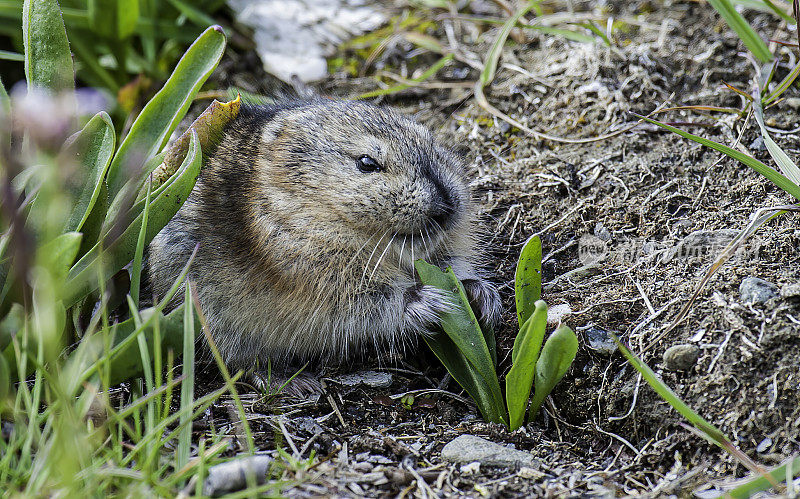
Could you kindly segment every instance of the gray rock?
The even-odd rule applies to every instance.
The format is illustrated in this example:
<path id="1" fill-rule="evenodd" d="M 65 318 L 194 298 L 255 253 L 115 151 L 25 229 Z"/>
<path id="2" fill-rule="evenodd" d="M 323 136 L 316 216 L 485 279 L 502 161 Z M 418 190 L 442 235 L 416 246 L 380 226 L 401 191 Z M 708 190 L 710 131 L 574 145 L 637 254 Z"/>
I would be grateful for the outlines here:
<path id="1" fill-rule="evenodd" d="M 800 98 L 794 97 L 790 97 L 785 100 L 786 104 L 787 104 L 794 109 L 800 109 Z"/>
<path id="2" fill-rule="evenodd" d="M 606 242 L 611 241 L 613 237 L 610 231 L 604 226 L 602 222 L 598 222 L 594 229 L 594 235 L 600 239 Z"/>
<path id="3" fill-rule="evenodd" d="M 617 347 L 609 332 L 601 328 L 592 326 L 584 331 L 590 348 L 595 351 L 602 354 L 609 355 L 613 354 L 617 349 Z"/>
<path id="4" fill-rule="evenodd" d="M 742 300 L 746 303 L 753 304 L 763 304 L 779 295 L 777 286 L 772 283 L 756 277 L 746 277 L 742 282 L 739 289 Z"/>
<path id="5" fill-rule="evenodd" d="M 700 354 L 700 350 L 697 346 L 689 344 L 680 344 L 673 346 L 666 350 L 663 356 L 663 361 L 666 369 L 674 371 L 688 371 L 694 366 L 698 359 Z"/>
<path id="6" fill-rule="evenodd" d="M 800 298 L 800 282 L 795 284 L 788 284 L 783 286 L 780 291 L 780 295 L 785 299 L 792 298 Z"/>
<path id="7" fill-rule="evenodd" d="M 757 151 L 764 151 L 767 149 L 765 145 L 764 141 L 762 137 L 758 137 L 750 144 L 749 149 Z"/>
<path id="8" fill-rule="evenodd" d="M 228 4 L 233 11 L 237 21 L 252 28 L 256 50 L 266 71 L 289 83 L 294 76 L 305 82 L 319 80 L 327 75 L 326 56 L 332 55 L 339 44 L 353 37 L 376 29 L 388 18 L 377 3 L 354 0 L 316 0 L 312 2 L 301 0 L 228 0 Z"/>
<path id="9" fill-rule="evenodd" d="M 499 467 L 527 467 L 538 468 L 539 462 L 529 453 L 509 448 L 473 435 L 461 435 L 444 446 L 441 456 L 443 460 L 455 463 L 464 463 L 479 462 L 482 466 Z"/>
<path id="10" fill-rule="evenodd" d="M 270 456 L 263 455 L 255 455 L 235 459 L 212 467 L 208 469 L 208 474 L 203 484 L 203 495 L 217 497 L 246 488 L 248 484 L 248 475 L 252 476 L 252 480 L 258 485 L 266 483 L 268 469 L 273 460 Z"/>
<path id="11" fill-rule="evenodd" d="M 393 379 L 391 373 L 374 371 L 361 371 L 354 373 L 346 374 L 328 378 L 331 381 L 349 387 L 355 387 L 362 385 L 374 388 L 385 388 L 391 386 Z"/>

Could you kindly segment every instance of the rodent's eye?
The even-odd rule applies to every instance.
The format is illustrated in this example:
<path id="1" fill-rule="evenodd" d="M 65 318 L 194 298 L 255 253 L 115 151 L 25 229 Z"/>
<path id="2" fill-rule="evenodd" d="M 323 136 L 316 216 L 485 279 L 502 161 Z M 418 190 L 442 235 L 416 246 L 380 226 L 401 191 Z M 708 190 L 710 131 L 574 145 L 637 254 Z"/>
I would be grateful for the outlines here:
<path id="1" fill-rule="evenodd" d="M 381 171 L 382 169 L 381 165 L 377 161 L 368 155 L 364 155 L 359 157 L 356 163 L 357 168 L 362 172 L 366 173 L 377 172 Z"/>

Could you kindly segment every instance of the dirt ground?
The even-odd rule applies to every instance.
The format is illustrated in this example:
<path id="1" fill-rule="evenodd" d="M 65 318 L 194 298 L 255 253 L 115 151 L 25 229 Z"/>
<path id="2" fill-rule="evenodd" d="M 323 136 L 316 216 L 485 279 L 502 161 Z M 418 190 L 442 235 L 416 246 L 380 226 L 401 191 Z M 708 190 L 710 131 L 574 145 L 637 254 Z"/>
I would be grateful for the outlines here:
<path id="1" fill-rule="evenodd" d="M 643 382 L 620 354 L 607 351 L 609 333 L 619 334 L 688 404 L 725 432 L 741 450 L 766 467 L 800 454 L 800 293 L 790 286 L 800 284 L 800 219 L 788 214 L 760 229 L 744 252 L 726 265 L 710 282 L 682 324 L 648 349 L 648 344 L 671 323 L 730 234 L 745 227 L 756 209 L 789 203 L 790 197 L 748 168 L 668 132 L 644 125 L 609 139 L 576 144 L 539 140 L 494 118 L 476 104 L 466 82 L 474 82 L 479 72 L 460 60 L 483 60 L 497 30 L 473 21 L 446 19 L 441 10 L 430 33 L 445 45 L 457 40 L 460 57 L 431 80 L 450 88 L 414 88 L 377 101 L 412 114 L 461 149 L 475 170 L 474 188 L 485 223 L 487 251 L 507 309 L 498 335 L 502 359 L 514 337 L 513 272 L 521 245 L 532 234 L 540 234 L 544 248 L 544 297 L 550 306 L 569 306 L 564 321 L 579 333 L 580 347 L 575 363 L 535 422 L 513 433 L 481 421 L 471 403 L 430 354 L 424 352 L 391 362 L 381 359 L 351 367 L 392 373 L 389 388 L 346 387 L 331 381 L 318 401 L 267 400 L 243 387 L 251 424 L 264 451 L 283 445 L 306 459 L 313 450 L 322 462 L 283 471 L 288 496 L 486 495 L 504 497 L 538 496 L 698 494 L 747 474 L 729 455 L 680 426 L 682 419 Z M 530 29 L 520 43 L 509 42 L 487 97 L 495 106 L 533 129 L 564 138 L 590 138 L 623 128 L 663 104 L 743 107 L 742 98 L 723 87 L 724 82 L 749 92 L 755 72 L 736 37 L 705 2 L 613 2 L 597 9 L 596 2 L 570 2 L 577 15 L 602 13 L 614 16 L 613 49 L 602 43 L 580 43 Z M 535 468 L 475 470 L 441 462 L 442 445 L 465 432 L 531 452 L 539 462 Z M 714 140 L 739 147 L 772 165 L 754 120 L 723 113 L 672 112 L 658 117 Z M 408 74 L 427 67 L 439 57 L 423 54 L 409 59 L 410 45 L 400 41 L 388 47 L 359 78 L 340 71 L 314 89 L 322 95 L 350 97 L 375 88 L 375 70 L 404 71 L 399 61 L 410 60 Z M 799 158 L 800 92 L 795 86 L 766 115 L 776 141 L 795 159 Z M 263 92 L 252 55 L 238 53 L 223 61 L 219 81 Z M 662 357 L 668 346 L 693 344 L 700 356 L 685 372 L 666 369 Z M 775 284 L 774 296 L 764 303 L 746 303 L 738 288 L 745 277 L 757 277 Z M 796 34 L 771 14 L 750 12 L 753 27 L 777 40 L 796 40 Z M 227 407 L 216 407 L 209 415 L 216 427 L 238 432 Z M 782 47 L 777 81 L 794 66 L 796 55 Z M 503 16 L 492 2 L 472 2 L 497 18 Z M 544 3 L 546 10 L 565 12 L 568 4 Z"/>

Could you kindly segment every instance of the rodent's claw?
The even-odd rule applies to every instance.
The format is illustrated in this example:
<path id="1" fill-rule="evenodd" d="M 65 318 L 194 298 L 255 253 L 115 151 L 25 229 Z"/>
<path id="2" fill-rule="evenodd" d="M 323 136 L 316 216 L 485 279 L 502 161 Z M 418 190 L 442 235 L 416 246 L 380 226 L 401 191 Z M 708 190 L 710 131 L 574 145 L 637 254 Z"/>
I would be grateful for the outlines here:
<path id="1" fill-rule="evenodd" d="M 468 279 L 461 282 L 464 286 L 467 296 L 473 309 L 478 312 L 478 319 L 482 327 L 489 327 L 494 328 L 499 322 L 502 310 L 501 300 L 498 292 L 494 285 L 482 279 Z"/>
<path id="2" fill-rule="evenodd" d="M 419 332 L 426 332 L 430 330 L 432 325 L 438 324 L 441 314 L 454 310 L 457 306 L 453 303 L 451 295 L 433 286 L 419 285 L 408 289 L 405 294 L 405 300 L 404 319 L 407 329 Z"/>

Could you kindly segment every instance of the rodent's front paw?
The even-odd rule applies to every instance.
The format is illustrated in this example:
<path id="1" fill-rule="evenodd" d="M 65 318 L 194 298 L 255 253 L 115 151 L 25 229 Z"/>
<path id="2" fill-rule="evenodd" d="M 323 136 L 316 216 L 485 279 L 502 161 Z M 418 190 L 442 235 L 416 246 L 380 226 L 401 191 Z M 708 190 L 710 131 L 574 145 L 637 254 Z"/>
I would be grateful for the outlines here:
<path id="1" fill-rule="evenodd" d="M 498 292 L 495 286 L 489 282 L 481 279 L 466 279 L 462 283 L 472 308 L 476 313 L 478 319 L 482 327 L 489 327 L 493 328 L 498 324 L 502 310 L 501 300 Z"/>
<path id="2" fill-rule="evenodd" d="M 456 307 L 449 294 L 435 287 L 426 285 L 417 285 L 406 290 L 405 295 L 404 321 L 408 329 L 421 332 L 429 330 L 433 326 L 438 324 L 441 314 L 451 311 Z"/>

